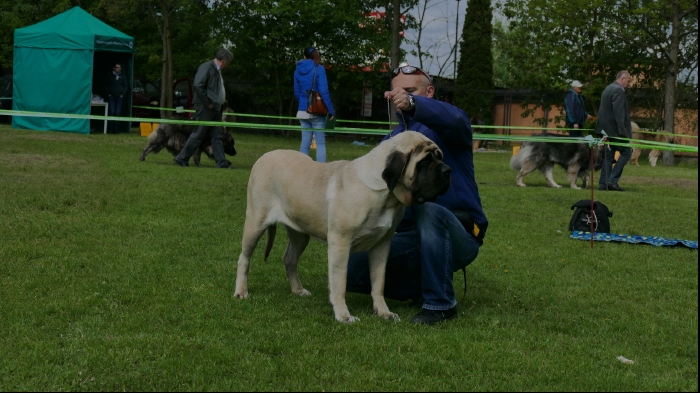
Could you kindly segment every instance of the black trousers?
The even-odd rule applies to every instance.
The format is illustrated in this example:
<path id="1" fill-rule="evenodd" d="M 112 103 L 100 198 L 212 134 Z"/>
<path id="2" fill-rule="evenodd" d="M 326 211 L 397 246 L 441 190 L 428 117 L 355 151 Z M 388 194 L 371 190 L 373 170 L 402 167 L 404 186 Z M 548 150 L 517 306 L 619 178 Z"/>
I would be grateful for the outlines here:
<path id="1" fill-rule="evenodd" d="M 203 139 L 208 136 L 211 138 L 211 144 L 217 167 L 228 167 L 229 163 L 226 159 L 223 146 L 222 139 L 223 132 L 220 126 L 210 126 L 198 125 L 188 139 L 183 149 L 176 158 L 180 162 L 188 162 L 190 158 L 194 153 L 196 149 L 200 146 Z M 196 114 L 195 117 L 197 121 L 221 121 L 222 117 L 222 110 L 209 109 L 201 105 L 195 105 Z"/>

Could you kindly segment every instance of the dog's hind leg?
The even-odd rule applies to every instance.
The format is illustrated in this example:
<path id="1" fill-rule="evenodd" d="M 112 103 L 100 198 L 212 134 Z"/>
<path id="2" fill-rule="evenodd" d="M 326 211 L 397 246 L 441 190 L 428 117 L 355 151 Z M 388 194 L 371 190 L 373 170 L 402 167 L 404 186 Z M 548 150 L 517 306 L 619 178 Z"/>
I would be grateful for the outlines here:
<path id="1" fill-rule="evenodd" d="M 555 188 L 563 188 L 554 181 L 553 176 L 554 165 L 552 164 L 546 164 L 546 165 L 542 167 L 542 172 L 543 172 L 549 186 Z M 574 184 L 575 186 L 575 182 L 574 180 Z"/>
<path id="2" fill-rule="evenodd" d="M 577 186 L 576 182 L 580 171 L 580 166 L 575 164 L 571 164 L 567 169 L 567 173 L 571 188 L 574 189 L 581 189 L 581 188 Z M 584 179 L 584 188 L 587 181 L 588 180 Z"/>
<path id="3" fill-rule="evenodd" d="M 630 163 L 633 165 L 639 166 L 639 164 L 638 159 L 641 154 L 642 150 L 643 149 L 635 147 L 633 150 L 630 160 Z"/>
<path id="4" fill-rule="evenodd" d="M 147 155 L 151 153 L 158 153 L 161 149 L 162 148 L 158 148 L 158 145 L 149 143 L 146 147 L 141 154 L 140 159 L 140 161 L 145 161 Z"/>
<path id="5" fill-rule="evenodd" d="M 523 164 L 516 178 L 516 183 L 519 187 L 523 187 L 527 186 L 523 183 L 523 178 L 527 175 L 533 171 L 537 169 L 537 165 L 528 159 L 526 159 L 523 163 Z"/>
<path id="6" fill-rule="evenodd" d="M 304 289 L 298 277 L 298 263 L 301 255 L 308 245 L 310 239 L 309 235 L 296 231 L 288 226 L 285 226 L 289 238 L 289 242 L 285 251 L 283 259 L 286 271 L 291 287 L 292 292 L 300 296 L 311 296 L 311 294 L 308 290 Z"/>
<path id="7" fill-rule="evenodd" d="M 247 284 L 250 262 L 250 260 L 259 240 L 264 232 L 266 228 L 261 225 L 257 220 L 247 216 L 244 226 L 242 245 L 242 251 L 239 257 L 237 269 L 236 286 L 234 296 L 242 299 L 248 297 L 248 288 Z"/>
<path id="8" fill-rule="evenodd" d="M 143 151 L 140 156 L 140 161 L 145 161 L 146 156 L 153 150 L 152 147 L 153 146 L 149 144 Z"/>
<path id="9" fill-rule="evenodd" d="M 657 162 L 658 159 L 661 154 L 662 153 L 658 150 L 655 149 L 651 150 L 648 156 L 649 161 L 651 166 L 654 167 L 656 166 Z"/>

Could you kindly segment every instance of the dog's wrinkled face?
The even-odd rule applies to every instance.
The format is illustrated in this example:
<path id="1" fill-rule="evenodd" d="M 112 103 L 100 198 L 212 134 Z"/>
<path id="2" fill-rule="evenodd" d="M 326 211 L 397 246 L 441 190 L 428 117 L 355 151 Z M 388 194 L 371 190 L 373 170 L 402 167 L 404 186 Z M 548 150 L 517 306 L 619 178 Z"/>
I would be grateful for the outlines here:
<path id="1" fill-rule="evenodd" d="M 442 160 L 443 156 L 442 152 L 434 142 L 424 137 L 419 143 L 415 143 L 409 151 L 405 152 L 398 149 L 389 154 L 382 176 L 389 188 L 403 204 L 409 206 L 415 203 L 424 203 L 430 201 L 434 201 L 437 197 L 446 193 L 450 186 L 450 179 L 451 169 Z"/>

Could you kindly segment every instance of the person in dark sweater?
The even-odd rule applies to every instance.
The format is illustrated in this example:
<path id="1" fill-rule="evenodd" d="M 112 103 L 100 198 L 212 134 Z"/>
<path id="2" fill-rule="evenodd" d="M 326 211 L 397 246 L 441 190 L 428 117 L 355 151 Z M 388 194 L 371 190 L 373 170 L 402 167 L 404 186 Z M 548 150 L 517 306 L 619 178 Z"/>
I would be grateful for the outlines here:
<path id="1" fill-rule="evenodd" d="M 566 115 L 566 119 L 565 124 L 567 128 L 575 128 L 568 134 L 573 137 L 582 137 L 583 135 L 582 131 L 580 131 L 584 126 L 586 120 L 592 119 L 592 116 L 587 113 L 585 106 L 583 97 L 581 93 L 583 85 L 580 81 L 574 80 L 571 84 L 571 88 L 564 100 L 564 104 Z"/>
<path id="2" fill-rule="evenodd" d="M 420 132 L 436 143 L 443 153 L 443 160 L 451 169 L 451 185 L 448 191 L 434 201 L 407 207 L 405 215 L 392 240 L 386 271 L 384 294 L 386 298 L 403 301 L 412 300 L 422 306 L 421 311 L 412 318 L 411 323 L 430 325 L 457 317 L 456 301 L 453 285 L 453 273 L 464 268 L 476 259 L 488 226 L 488 221 L 483 211 L 474 172 L 472 149 L 472 129 L 468 115 L 462 110 L 448 103 L 433 99 L 435 90 L 429 75 L 419 68 L 403 64 L 392 71 L 392 90 L 385 93 L 385 98 L 392 100 L 398 110 L 399 126 L 383 139 L 386 140 L 407 130 Z M 368 254 L 364 252 L 351 254 L 348 267 L 347 292 L 370 293 L 371 289 L 369 273 Z"/>
<path id="3" fill-rule="evenodd" d="M 124 95 L 128 93 L 128 84 L 125 77 L 122 73 L 122 67 L 120 63 L 116 63 L 113 68 L 112 72 L 108 74 L 105 79 L 104 86 L 108 101 L 108 112 L 109 116 L 120 116 L 123 102 Z M 117 131 L 118 121 L 108 121 L 108 133 L 116 133 Z"/>

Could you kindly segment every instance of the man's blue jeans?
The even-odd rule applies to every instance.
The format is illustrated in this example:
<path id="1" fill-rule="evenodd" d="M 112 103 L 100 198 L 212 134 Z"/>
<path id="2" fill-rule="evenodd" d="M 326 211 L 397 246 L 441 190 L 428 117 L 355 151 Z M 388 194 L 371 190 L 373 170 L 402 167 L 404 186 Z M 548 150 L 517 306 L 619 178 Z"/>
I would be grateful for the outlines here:
<path id="1" fill-rule="evenodd" d="M 300 150 L 304 154 L 309 155 L 310 147 L 312 143 L 312 135 L 316 142 L 316 162 L 326 162 L 326 156 L 325 131 L 312 131 L 312 129 L 316 129 L 325 130 L 326 117 L 316 117 L 308 119 L 299 119 L 301 124 L 302 132 L 302 140 Z"/>
<path id="2" fill-rule="evenodd" d="M 108 112 L 109 116 L 120 116 L 122 107 L 123 97 L 110 95 L 108 97 Z M 108 121 L 108 131 L 113 132 L 111 133 L 117 132 L 118 128 L 118 121 Z"/>
<path id="3" fill-rule="evenodd" d="M 455 306 L 456 302 L 453 284 L 453 273 L 467 266 L 478 256 L 479 244 L 475 238 L 465 230 L 463 226 L 451 212 L 442 206 L 432 203 L 411 206 L 416 224 L 413 230 L 396 233 L 392 239 L 386 272 L 384 297 L 401 301 L 412 299 L 417 300 L 423 299 L 423 308 L 433 310 L 446 310 Z M 347 281 L 347 291 L 370 294 L 371 286 L 367 252 L 350 254 Z"/>

